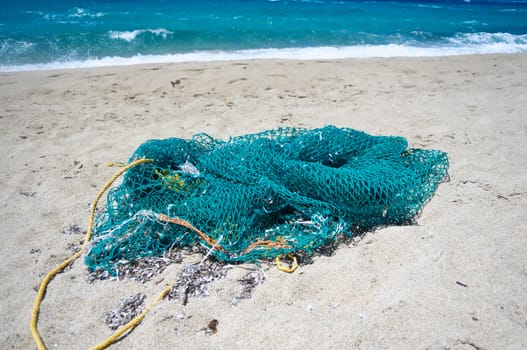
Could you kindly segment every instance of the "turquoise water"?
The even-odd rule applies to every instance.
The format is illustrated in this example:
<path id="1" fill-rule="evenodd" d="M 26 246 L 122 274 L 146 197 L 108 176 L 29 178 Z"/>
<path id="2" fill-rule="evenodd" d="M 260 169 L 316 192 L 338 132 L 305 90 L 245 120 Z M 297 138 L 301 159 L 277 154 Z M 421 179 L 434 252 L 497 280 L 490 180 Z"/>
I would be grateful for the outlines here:
<path id="1" fill-rule="evenodd" d="M 181 1 L 177 0 L 125 1 L 110 0 L 102 1 L 21 1 L 3 0 L 0 4 L 0 71 L 132 64 L 137 63 L 240 59 L 247 58 L 282 58 L 309 59 L 384 56 L 432 56 L 481 53 L 504 53 L 527 52 L 527 1 L 377 1 L 287 0 L 207 0 Z"/>

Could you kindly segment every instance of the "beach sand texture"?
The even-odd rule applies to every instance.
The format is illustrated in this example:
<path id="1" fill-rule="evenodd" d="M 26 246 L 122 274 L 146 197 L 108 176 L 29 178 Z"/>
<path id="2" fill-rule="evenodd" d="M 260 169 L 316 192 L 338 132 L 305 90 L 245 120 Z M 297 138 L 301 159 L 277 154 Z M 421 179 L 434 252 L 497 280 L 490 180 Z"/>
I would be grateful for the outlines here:
<path id="1" fill-rule="evenodd" d="M 34 349 L 28 326 L 37 287 L 46 273 L 71 254 L 70 246 L 83 240 L 82 234 L 64 234 L 62 229 L 74 223 L 86 228 L 90 201 L 116 170 L 105 166 L 108 161 L 125 161 L 138 145 L 150 138 L 187 137 L 202 131 L 220 138 L 285 126 L 318 127 L 329 124 L 354 128 L 378 135 L 406 136 L 411 146 L 447 151 L 450 161 L 450 182 L 441 184 L 415 225 L 383 228 L 368 234 L 354 245 L 341 245 L 332 257 L 320 256 L 290 275 L 264 264 L 267 279 L 255 289 L 251 298 L 232 306 L 232 299 L 242 288 L 237 279 L 246 272 L 241 266 L 230 270 L 226 278 L 209 285 L 209 297 L 190 299 L 186 306 L 173 299 L 159 302 L 138 328 L 111 349 L 527 349 L 527 234 L 525 229 L 527 200 L 527 55 L 487 55 L 433 58 L 352 59 L 333 61 L 254 61 L 170 64 L 38 72 L 0 73 L 1 240 L 0 289 L 0 347 L 4 349 Z M 163 274 L 143 285 L 129 280 L 87 282 L 82 259 L 51 282 L 41 308 L 39 329 L 49 349 L 84 349 L 97 344 L 113 332 L 101 320 L 103 313 L 117 305 L 121 299 L 142 291 L 150 302 L 183 266 L 179 264 L 170 265 Z M 218 320 L 217 333 L 211 335 L 201 330 L 213 319 Z"/>

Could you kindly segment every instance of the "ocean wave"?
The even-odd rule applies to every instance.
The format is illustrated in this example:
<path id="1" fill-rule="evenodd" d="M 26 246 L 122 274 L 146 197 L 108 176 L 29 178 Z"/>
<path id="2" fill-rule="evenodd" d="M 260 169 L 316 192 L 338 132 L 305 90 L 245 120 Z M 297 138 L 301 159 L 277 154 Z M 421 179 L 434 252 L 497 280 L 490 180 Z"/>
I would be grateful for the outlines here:
<path id="1" fill-rule="evenodd" d="M 174 33 L 163 28 L 159 28 L 157 29 L 138 29 L 131 31 L 109 31 L 108 34 L 111 39 L 116 39 L 123 40 L 129 42 L 133 41 L 140 35 L 147 33 L 154 34 L 152 35 L 163 37 L 161 38 L 166 39 L 168 35 L 172 34 Z"/>
<path id="2" fill-rule="evenodd" d="M 71 9 L 64 12 L 58 12 L 34 11 L 30 10 L 20 12 L 25 14 L 38 16 L 46 21 L 59 23 L 60 24 L 78 24 L 82 20 L 90 19 L 94 19 L 106 16 L 107 14 L 103 12 L 93 12 L 83 8 L 75 7 Z M 96 22 L 87 22 L 87 24 L 93 24 Z"/>
<path id="3" fill-rule="evenodd" d="M 519 13 L 523 13 L 527 12 L 527 9 L 511 8 L 506 8 L 504 9 L 499 9 L 498 12 L 502 12 Z"/>
<path id="4" fill-rule="evenodd" d="M 460 23 L 462 24 L 474 26 L 480 24 L 484 26 L 488 26 L 488 24 L 483 22 L 481 22 L 477 20 L 465 20 Z"/>
<path id="5" fill-rule="evenodd" d="M 73 8 L 73 9 L 69 11 L 68 17 L 74 17 L 81 18 L 85 17 L 92 18 L 97 18 L 105 16 L 105 13 L 101 12 L 96 12 L 94 13 L 82 8 L 76 7 Z"/>
<path id="6" fill-rule="evenodd" d="M 474 33 L 472 34 L 461 34 L 440 45 L 430 46 L 416 46 L 400 44 L 374 45 L 363 45 L 339 47 L 314 47 L 271 49 L 258 49 L 223 51 L 198 51 L 186 53 L 161 55 L 135 55 L 131 57 L 106 57 L 94 59 L 64 61 L 39 64 L 13 65 L 0 65 L 0 72 L 63 69 L 144 64 L 192 62 L 226 61 L 254 59 L 281 59 L 304 60 L 386 57 L 432 57 L 479 54 L 498 54 L 527 53 L 527 35 L 514 35 L 507 33 Z"/>
<path id="7" fill-rule="evenodd" d="M 42 16 L 43 16 L 46 14 L 42 11 L 26 10 L 22 11 L 21 12 L 21 13 L 26 14 Z"/>
<path id="8" fill-rule="evenodd" d="M 32 47 L 35 45 L 34 43 L 7 38 L 7 39 L 0 41 L 0 57 L 3 57 L 7 55 L 18 55 L 26 53 Z"/>
<path id="9" fill-rule="evenodd" d="M 516 35 L 509 33 L 489 33 L 481 32 L 479 33 L 464 33 L 458 34 L 453 37 L 448 39 L 448 43 L 460 47 L 478 48 L 482 50 L 518 50 L 521 52 L 527 50 L 527 34 L 520 35 Z"/>
<path id="10" fill-rule="evenodd" d="M 425 8 L 440 9 L 444 8 L 444 6 L 437 4 L 417 4 L 417 7 L 421 8 Z"/>

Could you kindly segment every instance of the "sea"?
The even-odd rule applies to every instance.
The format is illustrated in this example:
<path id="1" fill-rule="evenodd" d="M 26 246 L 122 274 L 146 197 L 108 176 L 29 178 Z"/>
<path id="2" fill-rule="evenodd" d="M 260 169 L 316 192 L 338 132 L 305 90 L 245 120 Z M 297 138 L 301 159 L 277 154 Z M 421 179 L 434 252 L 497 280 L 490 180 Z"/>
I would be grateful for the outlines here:
<path id="1" fill-rule="evenodd" d="M 498 0 L 349 1 L 345 0 L 54 0 L 0 0 L 0 71 L 18 71 L 174 62 L 280 58 L 285 59 L 336 59 L 354 57 L 438 56 L 501 53 L 527 53 L 527 0 Z"/>

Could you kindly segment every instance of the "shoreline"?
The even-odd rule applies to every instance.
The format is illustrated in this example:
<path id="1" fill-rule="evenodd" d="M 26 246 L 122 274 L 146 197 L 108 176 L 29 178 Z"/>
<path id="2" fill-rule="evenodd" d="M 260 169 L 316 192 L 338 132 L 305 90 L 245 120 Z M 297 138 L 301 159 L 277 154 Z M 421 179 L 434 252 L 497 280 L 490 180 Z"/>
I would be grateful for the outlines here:
<path id="1" fill-rule="evenodd" d="M 328 124 L 354 128 L 371 134 L 405 136 L 411 147 L 446 150 L 450 160 L 450 182 L 441 184 L 435 196 L 424 208 L 417 225 L 388 227 L 371 232 L 354 244 L 341 244 L 333 256 L 320 256 L 290 275 L 280 272 L 274 266 L 262 264 L 267 279 L 255 288 L 251 298 L 232 306 L 232 298 L 243 289 L 238 280 L 246 271 L 241 266 L 229 270 L 227 277 L 208 286 L 209 297 L 191 298 L 186 306 L 175 300 L 162 300 L 130 334 L 110 349 L 177 348 L 271 349 L 276 348 L 448 348 L 461 350 L 472 344 L 480 348 L 521 349 L 527 347 L 527 267 L 524 209 L 527 203 L 527 152 L 524 145 L 527 138 L 525 94 L 527 83 L 527 54 L 447 56 L 443 57 L 378 58 L 300 61 L 280 60 L 254 60 L 175 63 L 44 71 L 0 73 L 0 127 L 2 206 L 2 288 L 0 343 L 7 348 L 34 348 L 27 326 L 37 287 L 44 274 L 72 253 L 69 248 L 83 239 L 83 235 L 62 233 L 72 223 L 86 228 L 89 202 L 115 170 L 105 166 L 108 161 L 125 161 L 140 144 L 151 138 L 189 137 L 201 131 L 222 138 L 287 126 L 313 128 Z M 51 282 L 41 308 L 39 329 L 48 347 L 80 349 L 95 345 L 113 332 L 100 320 L 104 312 L 116 306 L 122 298 L 145 292 L 148 304 L 181 269 L 183 264 L 171 264 L 161 275 L 143 285 L 129 280 L 86 282 L 84 262 L 80 260 Z M 217 334 L 209 335 L 200 330 L 215 318 L 219 321 Z"/>
<path id="2" fill-rule="evenodd" d="M 48 71 L 55 70 L 92 69 L 111 67 L 125 67 L 138 65 L 157 64 L 205 63 L 215 63 L 260 60 L 311 61 L 326 60 L 369 59 L 384 59 L 401 58 L 405 59 L 418 58 L 433 58 L 484 55 L 520 55 L 527 54 L 527 47 L 512 47 L 505 51 L 499 47 L 494 49 L 486 47 L 480 48 L 471 46 L 463 47 L 416 47 L 392 44 L 384 45 L 369 45 L 342 47 L 312 47 L 269 49 L 250 49 L 226 51 L 200 51 L 177 54 L 153 55 L 143 55 L 139 54 L 129 57 L 107 57 L 77 61 L 59 62 L 13 65 L 0 65 L 0 73 Z"/>

